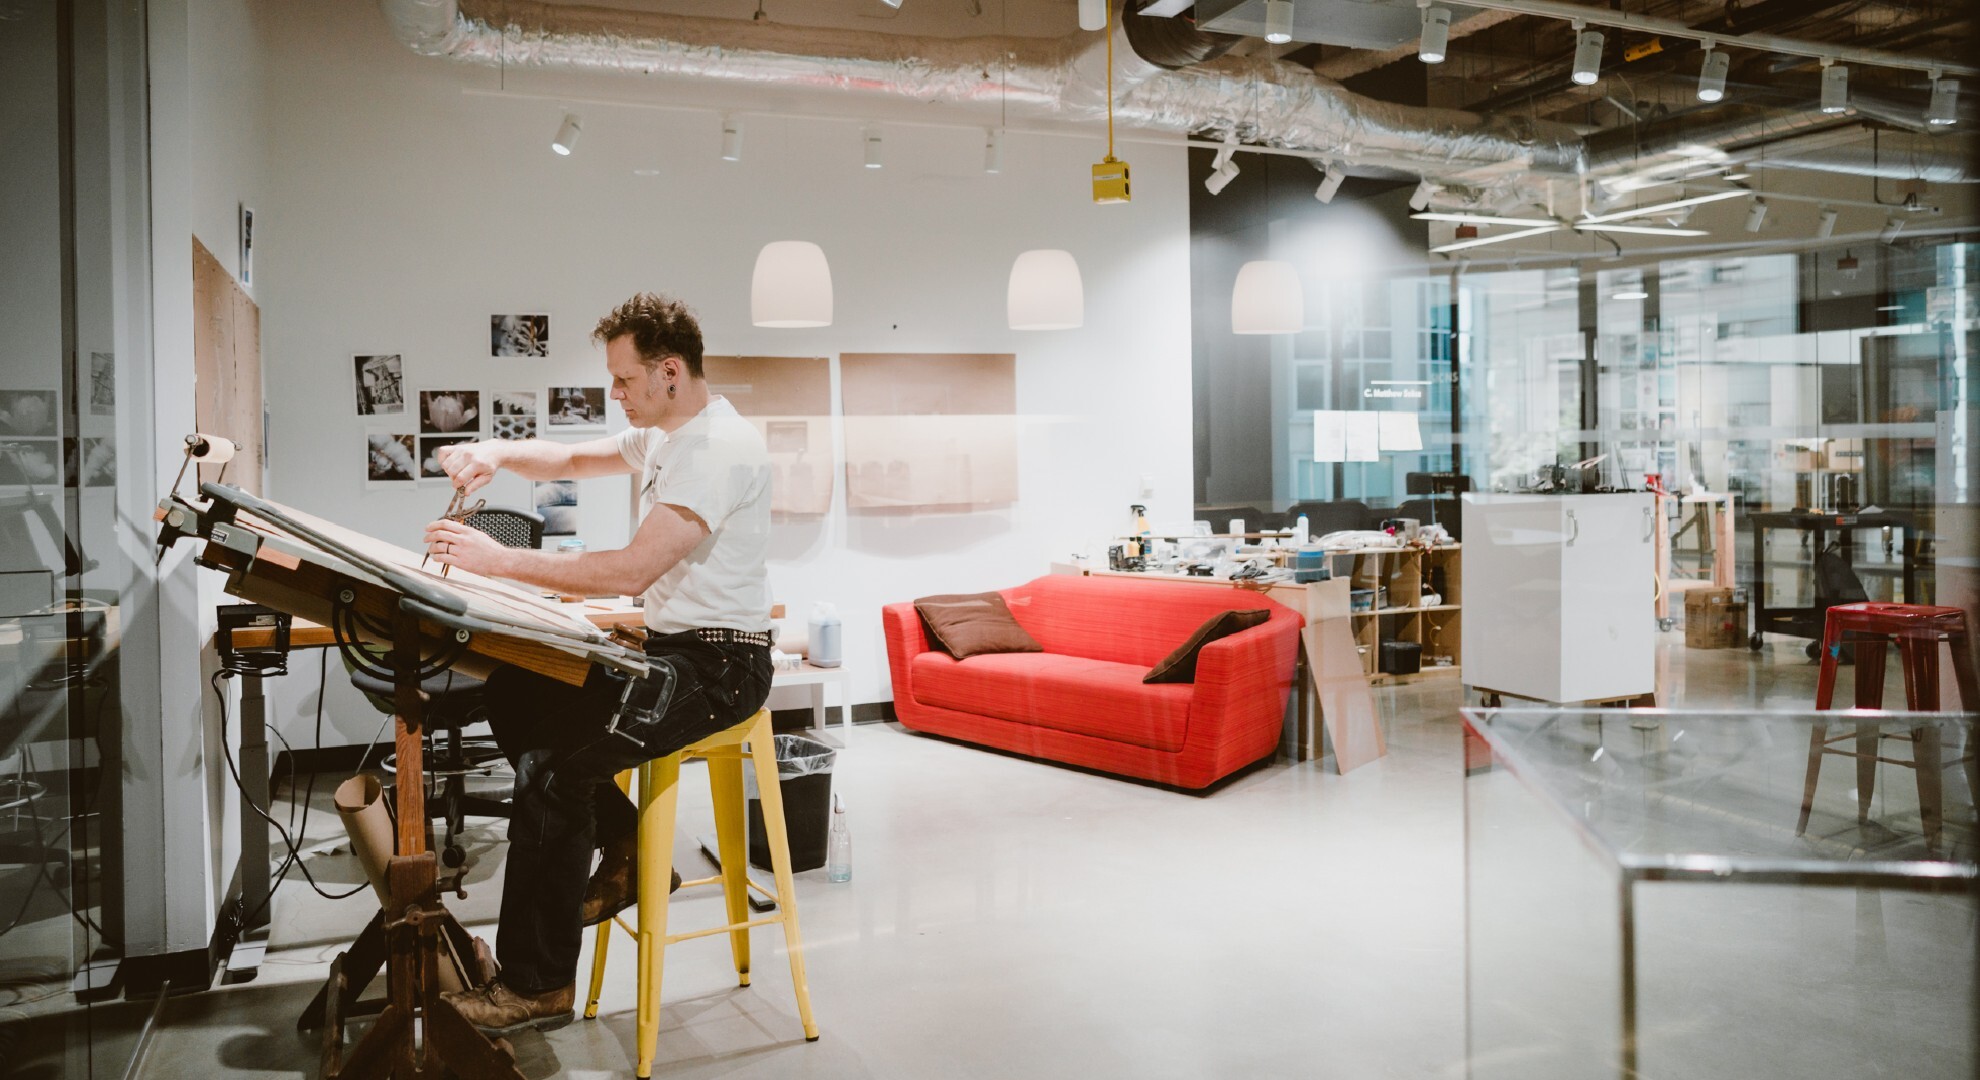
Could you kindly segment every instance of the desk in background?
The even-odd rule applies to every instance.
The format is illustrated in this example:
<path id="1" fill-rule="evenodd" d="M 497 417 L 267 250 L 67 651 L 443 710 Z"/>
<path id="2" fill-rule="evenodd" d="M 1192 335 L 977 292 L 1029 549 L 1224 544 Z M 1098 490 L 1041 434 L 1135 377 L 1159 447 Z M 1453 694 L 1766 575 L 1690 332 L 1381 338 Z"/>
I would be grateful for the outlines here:
<path id="1" fill-rule="evenodd" d="M 1809 654 L 1812 658 L 1819 649 L 1827 607 L 1847 600 L 1826 595 L 1816 562 L 1825 546 L 1825 536 L 1834 533 L 1840 557 L 1855 570 L 1855 533 L 1860 530 L 1890 528 L 1903 531 L 1897 546 L 1902 591 L 1889 599 L 1905 603 L 1927 602 L 1918 590 L 1914 555 L 1924 539 L 1910 515 L 1892 511 L 1869 513 L 1817 513 L 1809 511 L 1753 512 L 1746 515 L 1754 531 L 1753 561 L 1752 632 L 1748 643 L 1755 652 L 1763 646 L 1765 632 L 1810 639 Z M 1812 603 L 1808 606 L 1776 606 L 1768 603 L 1767 546 L 1768 532 L 1785 530 L 1810 534 L 1811 556 L 1807 571 L 1814 576 Z"/>

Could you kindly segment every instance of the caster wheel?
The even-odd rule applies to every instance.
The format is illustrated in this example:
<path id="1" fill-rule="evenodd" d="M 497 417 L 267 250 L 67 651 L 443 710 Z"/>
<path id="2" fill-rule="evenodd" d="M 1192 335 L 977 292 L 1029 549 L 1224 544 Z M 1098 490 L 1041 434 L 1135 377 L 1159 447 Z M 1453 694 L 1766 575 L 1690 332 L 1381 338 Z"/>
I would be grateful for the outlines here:
<path id="1" fill-rule="evenodd" d="M 1666 617 L 1658 620 L 1658 624 L 1661 631 L 1669 632 L 1674 629 L 1676 624 L 1674 618 Z"/>
<path id="2" fill-rule="evenodd" d="M 465 851 L 460 847 L 451 845 L 444 848 L 441 857 L 443 864 L 449 868 L 458 868 L 465 863 Z"/>
<path id="3" fill-rule="evenodd" d="M 1763 634 L 1754 631 L 1749 638 L 1748 645 L 1751 651 L 1758 652 L 1763 648 L 1764 642 Z"/>
<path id="4" fill-rule="evenodd" d="M 1821 651 L 1820 644 L 1812 641 L 1804 647 L 1804 653 L 1808 659 L 1813 660 L 1819 659 Z"/>

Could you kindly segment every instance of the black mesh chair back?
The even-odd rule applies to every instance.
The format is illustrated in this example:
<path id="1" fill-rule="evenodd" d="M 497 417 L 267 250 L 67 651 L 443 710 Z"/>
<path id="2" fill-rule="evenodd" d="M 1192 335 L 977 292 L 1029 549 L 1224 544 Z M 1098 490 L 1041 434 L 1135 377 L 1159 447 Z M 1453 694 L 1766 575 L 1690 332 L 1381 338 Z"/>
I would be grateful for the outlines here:
<path id="1" fill-rule="evenodd" d="M 1421 524 L 1435 523 L 1444 527 L 1455 541 L 1462 541 L 1461 514 L 1461 500 L 1453 498 L 1435 498 L 1431 499 L 1414 499 L 1402 501 L 1393 511 L 1377 511 L 1378 517 L 1398 517 L 1415 519 Z"/>
<path id="2" fill-rule="evenodd" d="M 1242 519 L 1248 532 L 1257 532 L 1280 527 L 1280 516 L 1252 506 L 1234 505 L 1219 506 L 1200 506 L 1195 509 L 1193 520 L 1207 521 L 1211 523 L 1213 533 L 1222 534 L 1227 530 L 1231 519 Z"/>
<path id="3" fill-rule="evenodd" d="M 1315 539 L 1335 532 L 1372 530 L 1376 526 L 1377 516 L 1364 502 L 1356 500 L 1298 502 L 1289 507 L 1285 514 L 1285 520 L 1290 524 L 1303 514 L 1308 517 L 1310 536 Z"/>
<path id="4" fill-rule="evenodd" d="M 489 535 L 506 547 L 534 549 L 541 548 L 546 520 L 539 514 L 530 511 L 501 507 L 489 507 L 465 519 L 465 524 Z"/>

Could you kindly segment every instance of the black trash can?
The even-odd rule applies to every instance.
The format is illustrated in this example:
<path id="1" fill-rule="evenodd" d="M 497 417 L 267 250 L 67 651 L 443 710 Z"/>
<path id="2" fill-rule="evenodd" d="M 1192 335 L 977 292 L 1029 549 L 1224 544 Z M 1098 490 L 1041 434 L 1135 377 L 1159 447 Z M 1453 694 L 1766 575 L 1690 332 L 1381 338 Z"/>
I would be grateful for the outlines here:
<path id="1" fill-rule="evenodd" d="M 832 770 L 837 751 L 821 742 L 798 735 L 782 734 L 775 735 L 778 774 L 793 873 L 825 866 L 830 819 Z M 771 869 L 770 852 L 753 768 L 745 768 L 749 862 L 765 871 Z"/>

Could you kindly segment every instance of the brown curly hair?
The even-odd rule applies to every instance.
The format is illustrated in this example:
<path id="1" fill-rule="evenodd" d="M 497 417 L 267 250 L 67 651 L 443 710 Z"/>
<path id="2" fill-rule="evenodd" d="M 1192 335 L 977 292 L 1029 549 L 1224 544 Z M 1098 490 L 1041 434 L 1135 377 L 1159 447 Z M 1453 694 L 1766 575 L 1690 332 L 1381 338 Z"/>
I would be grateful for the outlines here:
<path id="1" fill-rule="evenodd" d="M 698 322 L 691 310 L 682 302 L 659 294 L 642 292 L 635 295 L 602 318 L 592 333 L 593 341 L 602 345 L 629 334 L 640 359 L 650 368 L 670 356 L 677 356 L 683 361 L 690 376 L 699 379 L 703 377 L 702 363 L 703 343 Z"/>

